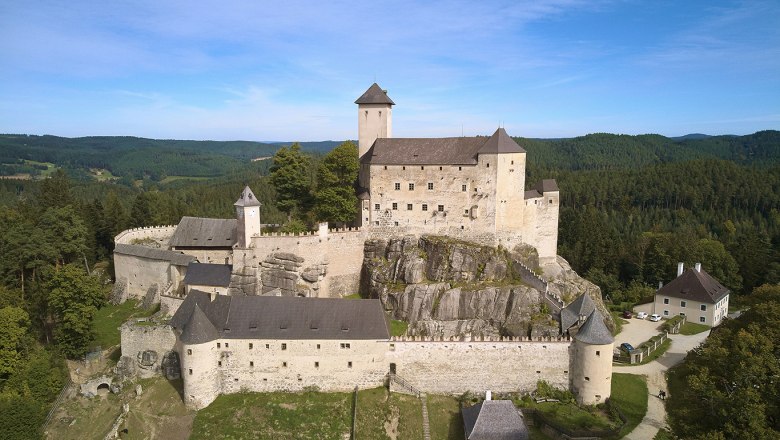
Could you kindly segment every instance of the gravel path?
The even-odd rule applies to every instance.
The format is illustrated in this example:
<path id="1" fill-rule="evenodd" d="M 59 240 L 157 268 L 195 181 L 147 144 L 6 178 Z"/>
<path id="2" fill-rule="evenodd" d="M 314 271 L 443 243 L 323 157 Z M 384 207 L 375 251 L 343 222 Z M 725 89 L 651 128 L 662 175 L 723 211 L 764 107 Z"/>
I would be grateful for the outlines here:
<path id="1" fill-rule="evenodd" d="M 648 387 L 648 409 L 646 415 L 638 426 L 624 438 L 630 440 L 648 440 L 653 438 L 661 428 L 666 426 L 666 413 L 664 403 L 657 397 L 660 390 L 668 391 L 665 375 L 666 370 L 683 361 L 689 351 L 693 349 L 703 342 L 709 334 L 709 330 L 699 334 L 690 336 L 680 335 L 669 335 L 672 345 L 664 355 L 654 361 L 644 365 L 636 366 L 615 366 L 612 372 L 646 375 Z M 622 333 L 616 336 L 616 343 L 621 340 L 621 336 L 631 324 L 626 324 Z M 649 333 L 645 340 L 654 335 L 656 333 Z"/>

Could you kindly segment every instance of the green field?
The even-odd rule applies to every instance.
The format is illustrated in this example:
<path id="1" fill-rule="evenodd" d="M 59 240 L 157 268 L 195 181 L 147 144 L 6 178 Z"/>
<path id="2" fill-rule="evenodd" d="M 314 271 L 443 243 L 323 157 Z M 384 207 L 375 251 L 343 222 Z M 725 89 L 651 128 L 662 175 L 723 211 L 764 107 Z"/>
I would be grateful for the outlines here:
<path id="1" fill-rule="evenodd" d="M 93 342 L 93 346 L 101 346 L 104 350 L 119 344 L 120 342 L 120 334 L 119 327 L 126 321 L 131 318 L 148 317 L 157 310 L 144 310 L 137 307 L 138 303 L 134 300 L 128 300 L 121 304 L 117 305 L 108 304 L 99 310 L 96 314 L 94 320 L 95 338 Z"/>
<path id="2" fill-rule="evenodd" d="M 644 417 L 647 411 L 647 406 L 648 390 L 646 381 L 643 376 L 624 373 L 614 373 L 612 377 L 612 386 L 611 401 L 621 410 L 623 414 L 628 420 L 621 430 L 619 438 L 621 438 L 633 430 L 641 421 Z"/>
<path id="3" fill-rule="evenodd" d="M 685 335 L 693 335 L 698 334 L 711 329 L 711 327 L 707 325 L 703 324 L 686 321 L 680 328 L 680 334 Z"/>

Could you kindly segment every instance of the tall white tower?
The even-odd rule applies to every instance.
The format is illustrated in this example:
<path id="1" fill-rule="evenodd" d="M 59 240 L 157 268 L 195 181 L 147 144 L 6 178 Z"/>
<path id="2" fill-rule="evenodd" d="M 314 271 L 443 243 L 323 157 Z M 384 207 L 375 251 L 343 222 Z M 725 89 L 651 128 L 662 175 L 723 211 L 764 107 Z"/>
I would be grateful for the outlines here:
<path id="1" fill-rule="evenodd" d="M 384 90 L 375 82 L 364 94 L 354 102 L 358 104 L 359 136 L 359 158 L 363 156 L 373 144 L 377 138 L 388 138 L 392 137 L 392 106 L 396 104 L 388 97 L 386 90 Z"/>
<path id="2" fill-rule="evenodd" d="M 251 245 L 251 236 L 261 234 L 260 211 L 259 211 L 261 204 L 247 185 L 242 192 L 240 198 L 233 204 L 236 208 L 237 228 L 237 235 L 238 247 L 246 249 Z"/>

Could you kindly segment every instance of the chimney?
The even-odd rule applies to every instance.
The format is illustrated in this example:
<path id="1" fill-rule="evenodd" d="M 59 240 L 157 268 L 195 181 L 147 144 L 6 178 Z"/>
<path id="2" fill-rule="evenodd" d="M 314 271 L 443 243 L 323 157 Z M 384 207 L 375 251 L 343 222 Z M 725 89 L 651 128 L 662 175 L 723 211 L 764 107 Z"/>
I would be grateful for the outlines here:
<path id="1" fill-rule="evenodd" d="M 485 400 L 488 401 L 492 400 L 492 394 L 490 390 L 487 390 L 486 393 Z"/>
<path id="2" fill-rule="evenodd" d="M 679 277 L 684 271 L 684 263 L 682 262 L 678 262 L 677 276 Z"/>
<path id="3" fill-rule="evenodd" d="M 215 287 L 211 293 L 210 291 L 210 301 L 214 301 L 218 295 L 218 294 Z"/>
<path id="4" fill-rule="evenodd" d="M 658 285 L 658 289 L 661 289 L 663 286 L 663 281 L 659 281 Z"/>
<path id="5" fill-rule="evenodd" d="M 701 272 L 701 263 L 699 262 L 698 261 L 695 265 L 695 269 L 697 272 Z"/>

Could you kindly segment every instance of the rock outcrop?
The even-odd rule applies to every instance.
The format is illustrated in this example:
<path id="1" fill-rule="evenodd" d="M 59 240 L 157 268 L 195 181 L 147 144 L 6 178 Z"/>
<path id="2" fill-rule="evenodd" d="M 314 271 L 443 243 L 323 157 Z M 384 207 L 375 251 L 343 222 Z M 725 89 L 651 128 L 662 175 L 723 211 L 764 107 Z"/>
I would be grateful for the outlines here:
<path id="1" fill-rule="evenodd" d="M 544 290 L 550 290 L 562 298 L 575 298 L 582 293 L 592 294 L 596 302 L 603 307 L 598 287 L 581 278 L 561 259 L 552 279 L 544 280 L 536 274 L 538 267 L 529 268 L 528 264 L 538 263 L 535 253 L 528 249 L 508 251 L 437 236 L 408 236 L 387 240 L 370 240 L 365 243 L 361 291 L 372 298 L 379 298 L 394 319 L 404 320 L 409 323 L 409 334 L 450 337 L 489 336 L 556 336 L 561 332 L 556 313 L 548 304 Z"/>

